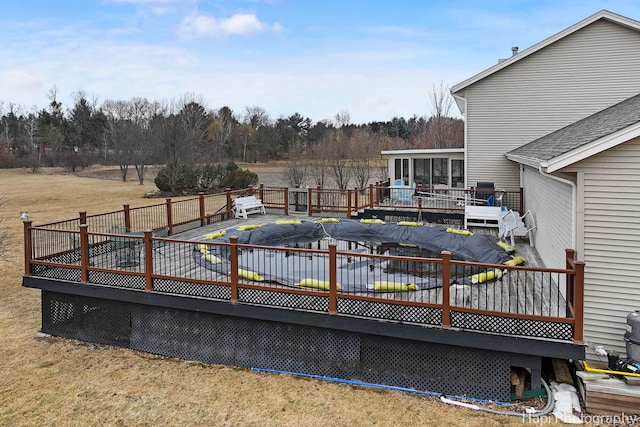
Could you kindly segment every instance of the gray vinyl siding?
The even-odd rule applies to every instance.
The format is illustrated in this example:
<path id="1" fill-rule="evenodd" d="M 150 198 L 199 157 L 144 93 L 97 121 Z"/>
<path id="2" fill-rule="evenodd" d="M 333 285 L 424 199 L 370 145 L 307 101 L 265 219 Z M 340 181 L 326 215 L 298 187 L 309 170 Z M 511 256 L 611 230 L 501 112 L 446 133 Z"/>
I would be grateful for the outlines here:
<path id="1" fill-rule="evenodd" d="M 534 216 L 537 226 L 534 236 L 536 249 L 546 267 L 565 268 L 565 249 L 572 247 L 572 189 L 570 185 L 553 180 L 540 174 L 537 170 L 526 167 L 524 173 L 523 182 L 525 201 L 525 209 L 530 210 Z"/>
<path id="2" fill-rule="evenodd" d="M 584 233 L 582 237 L 583 245 L 582 253 L 585 264 L 585 340 L 594 346 L 599 345 L 624 354 L 625 348 L 623 339 L 627 314 L 640 307 L 640 137 L 573 165 L 570 170 L 581 170 L 583 175 L 582 188 Z"/>
<path id="3" fill-rule="evenodd" d="M 594 23 L 467 87 L 455 94 L 466 98 L 466 115 L 467 185 L 474 185 L 479 181 L 495 182 L 498 188 L 517 188 L 519 184 L 519 172 L 516 164 L 507 160 L 504 153 L 632 96 L 640 93 L 640 32 L 600 19 Z"/>

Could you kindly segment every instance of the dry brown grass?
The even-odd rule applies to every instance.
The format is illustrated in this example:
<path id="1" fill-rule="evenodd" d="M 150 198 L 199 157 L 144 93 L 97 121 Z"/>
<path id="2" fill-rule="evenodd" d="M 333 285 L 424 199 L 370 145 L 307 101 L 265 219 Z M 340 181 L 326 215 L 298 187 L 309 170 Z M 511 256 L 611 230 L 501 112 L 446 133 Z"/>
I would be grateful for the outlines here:
<path id="1" fill-rule="evenodd" d="M 373 425 L 377 426 L 444 425 L 482 426 L 503 425 L 522 425 L 522 418 L 498 416 L 445 405 L 433 398 L 391 391 L 360 388 L 322 381 L 159 357 L 130 350 L 38 335 L 40 324 L 40 291 L 21 287 L 23 247 L 20 211 L 27 210 L 35 224 L 72 217 L 84 209 L 90 214 L 120 209 L 123 203 L 130 203 L 132 207 L 159 202 L 141 198 L 153 185 L 100 180 L 63 175 L 34 175 L 24 171 L 0 170 L 1 194 L 6 200 L 0 207 L 1 226 L 8 231 L 8 255 L 1 261 L 0 298 L 0 425 L 37 426 L 141 425 L 246 426 L 340 426 Z"/>

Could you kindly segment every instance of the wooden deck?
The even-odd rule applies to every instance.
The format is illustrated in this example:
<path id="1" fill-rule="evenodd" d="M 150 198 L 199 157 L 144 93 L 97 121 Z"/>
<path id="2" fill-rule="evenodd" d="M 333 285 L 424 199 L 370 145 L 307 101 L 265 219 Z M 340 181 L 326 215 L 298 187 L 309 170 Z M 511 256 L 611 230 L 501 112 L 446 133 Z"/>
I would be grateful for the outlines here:
<path id="1" fill-rule="evenodd" d="M 25 253 L 31 253 L 25 265 L 27 275 L 117 287 L 253 303 L 268 306 L 328 312 L 338 309 L 338 313 L 405 322 L 534 337 L 571 340 L 575 331 L 581 338 L 581 327 L 574 330 L 573 312 L 569 313 L 563 290 L 569 289 L 565 282 L 576 275 L 574 270 L 544 269 L 536 251 L 523 241 L 518 242 L 516 254 L 526 260 L 524 267 L 503 267 L 444 260 L 442 254 L 385 256 L 375 274 L 387 273 L 386 263 L 393 259 L 420 266 L 420 277 L 425 277 L 422 269 L 427 263 L 427 281 L 420 282 L 417 290 L 389 292 L 367 290 L 374 273 L 355 278 L 335 294 L 323 289 L 300 288 L 297 281 L 255 281 L 233 275 L 230 271 L 219 272 L 202 262 L 198 250 L 206 234 L 226 230 L 228 236 L 241 225 L 263 225 L 282 219 L 308 221 L 318 221 L 318 216 L 345 217 L 349 211 L 319 211 L 313 206 L 314 217 L 308 217 L 308 208 L 301 212 L 284 209 L 283 215 L 271 214 L 280 210 L 280 205 L 270 206 L 269 199 L 282 194 L 287 207 L 287 189 L 261 189 L 259 195 L 267 207 L 267 214 L 254 214 L 245 219 L 228 218 L 231 214 L 215 203 L 226 200 L 226 206 L 230 206 L 233 193 L 209 198 L 202 195 L 186 203 L 159 205 L 147 210 L 126 211 L 75 219 L 63 223 L 24 229 L 30 236 Z M 270 252 L 281 253 L 285 250 L 238 245 L 234 247 L 254 253 L 255 272 L 260 273 Z M 503 275 L 496 280 L 470 284 L 467 270 L 497 268 Z M 319 203 L 327 196 L 332 200 L 338 196 L 351 207 L 360 206 L 358 196 L 346 197 L 318 190 L 307 199 Z M 174 230 L 171 238 L 152 238 L 146 248 L 141 230 L 162 227 Z M 405 211 L 424 212 L 412 206 L 395 206 L 391 211 L 382 213 L 388 222 L 402 221 Z M 346 249 L 337 249 L 337 255 L 363 264 L 374 258 L 373 252 L 346 253 Z M 316 278 L 313 272 L 329 274 L 329 250 L 317 251 L 315 258 L 324 258 L 326 263 L 303 277 Z M 453 228 L 462 227 L 459 214 L 443 221 Z M 451 271 L 446 277 L 454 280 L 450 286 L 442 287 L 445 262 Z M 113 226 L 139 231 L 114 237 Z M 496 228 L 474 227 L 472 232 L 496 234 Z M 426 200 L 414 198 L 427 210 L 437 197 Z M 82 250 L 82 239 L 88 239 L 88 254 Z M 288 249 L 302 257 L 303 250 Z M 351 283 L 362 279 L 359 288 Z M 252 266 L 245 257 L 243 266 Z M 219 249 L 220 243 L 208 241 Z M 206 215 L 212 208 L 217 214 Z M 443 302 L 444 291 L 450 296 Z M 232 270 L 225 259 L 225 268 Z M 370 188 L 369 195 L 377 193 Z M 78 224 L 87 224 L 83 230 Z M 289 259 L 287 268 L 293 268 Z M 413 274 L 407 270 L 400 274 Z M 341 269 L 337 274 L 347 274 Z"/>
<path id="2" fill-rule="evenodd" d="M 452 285 L 450 291 L 450 305 L 475 309 L 558 317 L 564 317 L 566 313 L 566 303 L 556 284 L 551 276 L 542 276 L 536 277 L 532 274 L 520 274 L 522 272 L 510 272 L 499 280 L 482 283 Z M 227 230 L 227 235 L 232 235 L 234 229 L 242 225 L 261 225 L 271 223 L 281 219 L 291 219 L 292 216 L 268 215 L 252 215 L 247 219 L 231 219 L 202 227 L 176 233 L 170 239 L 155 247 L 153 254 L 153 270 L 155 274 L 167 277 L 176 277 L 191 281 L 224 282 L 229 280 L 227 274 L 221 274 L 206 268 L 193 260 L 193 245 L 184 242 L 203 241 L 205 235 L 223 230 Z M 144 275 L 145 264 L 144 253 L 140 245 L 135 250 L 140 256 L 132 265 L 118 266 L 118 259 L 123 258 L 117 252 L 130 251 L 128 248 L 110 251 L 92 258 L 93 265 L 101 268 L 118 270 L 126 275 Z M 403 292 L 375 293 L 378 298 L 400 299 L 413 302 L 442 303 L 442 287 L 411 292 Z M 517 242 L 517 250 L 515 254 L 524 258 L 527 266 L 539 267 L 542 263 L 535 249 L 530 247 L 526 241 Z M 496 234 L 496 229 L 479 227 L 473 229 L 473 233 L 483 233 Z M 113 277 L 105 276 L 106 280 L 101 280 L 104 285 L 112 284 Z M 269 283 L 269 287 L 288 289 L 287 286 Z M 302 221 L 314 221 L 318 219 L 300 215 Z M 518 280 L 511 280 L 515 274 L 519 274 Z M 368 293 L 356 293 L 356 295 L 368 295 Z M 167 289 L 160 284 L 160 289 Z M 280 294 L 281 299 L 286 297 Z M 522 286 L 524 280 L 526 285 Z"/>

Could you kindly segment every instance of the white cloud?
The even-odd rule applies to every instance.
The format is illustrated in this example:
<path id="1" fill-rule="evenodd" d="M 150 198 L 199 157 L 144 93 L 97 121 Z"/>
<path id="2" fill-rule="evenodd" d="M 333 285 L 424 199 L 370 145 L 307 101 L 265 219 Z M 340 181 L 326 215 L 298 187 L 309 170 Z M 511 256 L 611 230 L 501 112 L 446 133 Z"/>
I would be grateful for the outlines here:
<path id="1" fill-rule="evenodd" d="M 12 97 L 22 98 L 40 94 L 42 90 L 42 82 L 39 77 L 23 70 L 14 69 L 0 72 L 0 92 L 3 96 L 7 96 L 7 100 L 11 100 Z"/>
<path id="2" fill-rule="evenodd" d="M 216 17 L 199 14 L 194 14 L 184 18 L 178 31 L 179 36 L 186 39 L 203 38 L 223 38 L 229 36 L 246 36 L 264 32 L 272 32 L 277 33 L 282 31 L 281 25 L 277 23 L 270 25 L 262 22 L 253 14 L 235 14 L 229 18 L 217 19 Z"/>

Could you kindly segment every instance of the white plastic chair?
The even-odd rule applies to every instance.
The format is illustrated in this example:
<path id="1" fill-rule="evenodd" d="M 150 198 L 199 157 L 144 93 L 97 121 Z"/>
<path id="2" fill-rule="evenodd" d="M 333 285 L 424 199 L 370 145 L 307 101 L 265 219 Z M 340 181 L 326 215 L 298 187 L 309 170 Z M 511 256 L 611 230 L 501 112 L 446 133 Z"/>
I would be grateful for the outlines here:
<path id="1" fill-rule="evenodd" d="M 507 235 L 510 236 L 511 245 L 515 247 L 515 237 L 527 237 L 531 247 L 534 247 L 534 238 L 533 233 L 536 229 L 535 219 L 531 211 L 529 209 L 522 217 L 518 211 L 509 210 L 500 215 L 499 222 L 499 238 L 506 238 Z"/>

